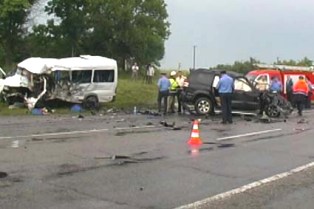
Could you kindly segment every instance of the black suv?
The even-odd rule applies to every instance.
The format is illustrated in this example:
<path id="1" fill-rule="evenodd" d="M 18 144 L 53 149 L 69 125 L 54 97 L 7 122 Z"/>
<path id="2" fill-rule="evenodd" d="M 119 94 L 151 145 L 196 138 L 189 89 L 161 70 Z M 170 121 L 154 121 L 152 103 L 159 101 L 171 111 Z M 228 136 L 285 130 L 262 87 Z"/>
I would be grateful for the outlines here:
<path id="1" fill-rule="evenodd" d="M 285 108 L 291 112 L 291 106 L 281 95 L 273 95 L 269 93 L 264 93 L 258 90 L 244 75 L 234 72 L 228 71 L 227 74 L 233 78 L 235 87 L 232 100 L 232 109 L 233 113 L 237 113 L 255 114 L 259 112 L 261 108 L 261 104 L 264 104 L 265 111 L 267 115 L 275 117 L 279 116 L 280 114 Z M 195 69 L 197 70 L 191 70 L 189 76 L 184 84 L 184 86 L 181 97 L 182 101 L 185 106 L 193 105 L 196 113 L 201 115 L 212 114 L 215 112 L 219 112 L 221 108 L 219 95 L 216 87 L 220 77 L 221 70 Z M 271 103 L 275 100 L 276 104 Z M 272 99 L 276 97 L 276 100 Z"/>

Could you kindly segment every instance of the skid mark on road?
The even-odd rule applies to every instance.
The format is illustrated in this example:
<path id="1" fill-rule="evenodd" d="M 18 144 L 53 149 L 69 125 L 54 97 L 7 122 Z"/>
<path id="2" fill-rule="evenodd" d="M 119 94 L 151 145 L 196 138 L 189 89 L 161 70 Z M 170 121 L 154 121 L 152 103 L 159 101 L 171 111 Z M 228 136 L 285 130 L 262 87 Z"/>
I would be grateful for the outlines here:
<path id="1" fill-rule="evenodd" d="M 203 205 L 208 204 L 212 202 L 217 200 L 221 200 L 232 196 L 238 194 L 245 192 L 254 188 L 260 187 L 261 186 L 287 177 L 300 172 L 305 171 L 313 167 L 314 167 L 314 162 L 312 162 L 283 173 L 277 174 L 273 176 L 257 181 L 251 183 L 229 191 L 215 195 L 211 197 L 186 205 L 181 206 L 174 209 L 189 209 L 201 207 Z"/>

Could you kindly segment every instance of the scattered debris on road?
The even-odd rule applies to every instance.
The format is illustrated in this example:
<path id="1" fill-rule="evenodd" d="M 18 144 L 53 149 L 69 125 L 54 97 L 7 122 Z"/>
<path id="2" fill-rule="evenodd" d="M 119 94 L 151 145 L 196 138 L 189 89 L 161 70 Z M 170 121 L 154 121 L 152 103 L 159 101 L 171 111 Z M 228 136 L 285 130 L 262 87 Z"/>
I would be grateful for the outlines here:
<path id="1" fill-rule="evenodd" d="M 304 124 L 304 123 L 308 124 L 310 122 L 308 121 L 303 118 L 301 119 L 296 123 L 300 124 Z"/>
<path id="2" fill-rule="evenodd" d="M 159 123 L 165 127 L 169 128 L 173 128 L 170 130 L 180 130 L 183 128 L 181 127 L 176 126 L 176 123 L 174 122 L 170 123 L 170 124 L 165 121 L 162 121 Z"/>
<path id="3" fill-rule="evenodd" d="M 0 172 L 0 178 L 6 178 L 8 175 L 6 172 Z"/>
<path id="4" fill-rule="evenodd" d="M 139 111 L 137 112 L 143 115 L 148 115 L 157 116 L 161 116 L 161 114 L 160 113 L 148 110 L 144 110 L 146 111 Z"/>
<path id="5" fill-rule="evenodd" d="M 95 157 L 93 158 L 96 159 L 105 159 L 110 160 L 115 162 L 115 165 L 121 165 L 133 163 L 142 163 L 146 162 L 151 161 L 161 160 L 165 158 L 164 156 L 153 157 L 141 158 L 132 156 L 120 155 L 110 155 L 112 156 Z"/>
<path id="6" fill-rule="evenodd" d="M 161 121 L 160 124 L 166 127 L 175 127 L 175 122 L 171 123 L 173 124 L 168 124 L 166 121 Z"/>

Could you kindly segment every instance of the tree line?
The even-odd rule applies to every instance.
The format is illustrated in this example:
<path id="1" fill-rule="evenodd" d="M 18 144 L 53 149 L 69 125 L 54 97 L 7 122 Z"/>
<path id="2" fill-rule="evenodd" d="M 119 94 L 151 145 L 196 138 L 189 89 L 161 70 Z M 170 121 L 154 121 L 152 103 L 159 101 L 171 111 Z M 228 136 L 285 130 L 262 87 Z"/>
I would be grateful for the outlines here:
<path id="1" fill-rule="evenodd" d="M 242 61 L 236 61 L 232 64 L 219 64 L 214 67 L 209 68 L 212 69 L 220 69 L 228 71 L 233 71 L 245 74 L 255 69 L 256 68 L 255 65 L 258 64 L 262 64 L 263 62 L 253 58 L 248 59 L 250 60 Z M 279 58 L 274 62 L 272 64 L 279 65 L 301 66 L 308 66 L 308 67 L 313 65 L 313 61 L 306 57 L 302 58 L 304 59 L 298 60 L 291 60 L 293 59 L 287 60 L 280 60 Z M 267 64 L 271 64 L 272 63 L 265 63 Z"/>
<path id="2" fill-rule="evenodd" d="M 135 61 L 142 64 L 153 63 L 158 64 L 163 57 L 165 49 L 164 44 L 170 34 L 170 24 L 167 19 L 168 15 L 164 0 L 91 0 L 48 0 L 44 6 L 44 10 L 48 18 L 44 24 L 29 25 L 29 19 L 35 11 L 34 8 L 42 3 L 41 0 L 0 0 L 0 65 L 10 66 L 28 57 L 54 57 L 58 58 L 76 56 L 83 54 L 97 55 L 109 57 L 116 59 L 122 68 L 126 61 L 131 62 Z"/>

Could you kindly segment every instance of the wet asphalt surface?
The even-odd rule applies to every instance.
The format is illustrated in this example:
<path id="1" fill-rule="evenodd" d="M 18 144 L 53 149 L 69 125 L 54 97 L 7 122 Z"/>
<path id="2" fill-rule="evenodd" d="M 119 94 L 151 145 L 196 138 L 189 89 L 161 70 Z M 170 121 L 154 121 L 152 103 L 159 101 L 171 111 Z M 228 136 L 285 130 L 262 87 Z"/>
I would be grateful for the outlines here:
<path id="1" fill-rule="evenodd" d="M 0 208 L 28 208 L 32 209 L 51 208 L 65 209 L 70 208 L 100 208 L 126 209 L 145 208 L 173 208 L 188 204 L 297 167 L 313 161 L 314 156 L 313 121 L 314 112 L 310 111 L 303 118 L 293 115 L 286 120 L 280 119 L 264 123 L 249 117 L 235 117 L 233 125 L 221 125 L 219 116 L 202 119 L 200 126 L 200 136 L 204 143 L 198 153 L 192 152 L 186 142 L 189 140 L 192 125 L 190 116 L 173 115 L 164 117 L 148 115 L 107 114 L 87 115 L 78 119 L 77 115 L 59 116 L 55 115 L 41 116 L 0 117 L 0 147 L 1 153 L 0 176 Z M 313 172 L 310 170 L 229 198 L 203 205 L 201 208 L 305 208 L 313 203 Z M 267 130 L 277 130 L 264 134 L 239 137 L 227 140 L 216 140 L 231 136 Z"/>

